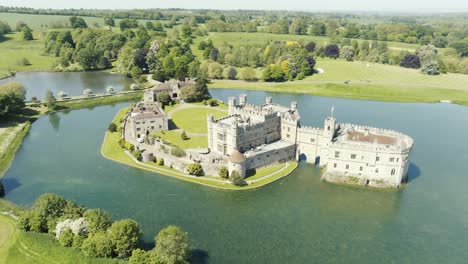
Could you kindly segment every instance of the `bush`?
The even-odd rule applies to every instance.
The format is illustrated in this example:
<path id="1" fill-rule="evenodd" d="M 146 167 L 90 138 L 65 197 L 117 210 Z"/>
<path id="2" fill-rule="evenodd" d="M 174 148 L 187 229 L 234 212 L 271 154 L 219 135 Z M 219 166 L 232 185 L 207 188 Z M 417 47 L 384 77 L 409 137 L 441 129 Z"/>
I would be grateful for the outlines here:
<path id="1" fill-rule="evenodd" d="M 224 179 L 230 178 L 229 177 L 229 172 L 226 166 L 223 166 L 219 168 L 219 176 Z"/>
<path id="2" fill-rule="evenodd" d="M 230 176 L 229 178 L 233 185 L 238 186 L 245 186 L 248 184 L 245 181 L 240 175 L 237 171 L 233 171 Z"/>
<path id="3" fill-rule="evenodd" d="M 218 101 L 216 99 L 212 98 L 208 100 L 207 103 L 209 106 L 214 107 L 219 105 Z"/>
<path id="4" fill-rule="evenodd" d="M 241 73 L 241 78 L 246 81 L 258 81 L 258 79 L 255 70 L 249 67 L 247 68 L 245 68 Z"/>
<path id="5" fill-rule="evenodd" d="M 132 251 L 138 248 L 139 243 L 141 235 L 141 232 L 138 224 L 134 221 L 129 219 L 124 219 L 126 220 L 115 221 L 109 229 L 109 238 L 112 243 L 114 247 L 114 254 L 119 258 L 127 258 L 131 256 Z"/>
<path id="6" fill-rule="evenodd" d="M 132 155 L 139 161 L 143 160 L 142 159 L 142 154 L 140 150 L 136 149 L 132 152 Z"/>
<path id="7" fill-rule="evenodd" d="M 184 130 L 181 134 L 181 139 L 184 140 L 188 140 L 189 139 L 185 131 Z"/>
<path id="8" fill-rule="evenodd" d="M 326 46 L 324 52 L 327 57 L 335 59 L 339 57 L 340 56 L 340 52 L 339 47 L 335 44 L 330 44 Z"/>
<path id="9" fill-rule="evenodd" d="M 158 259 L 158 263 L 172 263 L 176 264 L 188 263 L 187 259 L 189 254 L 188 237 L 187 233 L 182 231 L 179 227 L 175 226 L 168 226 L 160 231 L 155 238 L 156 246 L 154 252 Z"/>
<path id="10" fill-rule="evenodd" d="M 59 240 L 58 240 L 61 245 L 65 247 L 70 247 L 73 245 L 74 235 L 70 228 L 68 228 L 60 234 Z"/>
<path id="11" fill-rule="evenodd" d="M 439 75 L 440 73 L 440 69 L 439 65 L 437 61 L 428 61 L 430 62 L 426 62 L 422 67 L 421 71 L 426 74 L 429 75 Z"/>
<path id="12" fill-rule="evenodd" d="M 110 123 L 108 127 L 108 131 L 111 132 L 116 132 L 117 130 L 117 125 L 114 123 Z"/>
<path id="13" fill-rule="evenodd" d="M 192 175 L 199 176 L 203 176 L 204 174 L 204 172 L 202 166 L 198 163 L 192 163 L 194 164 L 190 164 L 187 169 L 189 174 Z"/>
<path id="14" fill-rule="evenodd" d="M 164 159 L 162 158 L 158 158 L 157 161 L 157 165 L 162 166 L 164 166 Z"/>
<path id="15" fill-rule="evenodd" d="M 175 148 L 172 148 L 170 152 L 171 154 L 172 155 L 176 157 L 184 157 L 186 154 L 184 150 L 177 147 L 173 147 Z"/>
<path id="16" fill-rule="evenodd" d="M 420 68 L 420 59 L 417 55 L 411 54 L 406 54 L 400 64 L 401 67 L 407 68 L 411 68 L 415 69 Z"/>
<path id="17" fill-rule="evenodd" d="M 113 252 L 115 248 L 113 241 L 107 233 L 101 232 L 90 236 L 83 241 L 81 248 L 84 254 L 89 257 L 94 257 L 107 258 L 112 257 Z"/>
<path id="18" fill-rule="evenodd" d="M 112 221 L 108 213 L 100 209 L 89 209 L 85 211 L 83 215 L 88 225 L 87 229 L 89 234 L 93 234 L 101 232 L 105 232 L 110 226 L 112 222 Z"/>

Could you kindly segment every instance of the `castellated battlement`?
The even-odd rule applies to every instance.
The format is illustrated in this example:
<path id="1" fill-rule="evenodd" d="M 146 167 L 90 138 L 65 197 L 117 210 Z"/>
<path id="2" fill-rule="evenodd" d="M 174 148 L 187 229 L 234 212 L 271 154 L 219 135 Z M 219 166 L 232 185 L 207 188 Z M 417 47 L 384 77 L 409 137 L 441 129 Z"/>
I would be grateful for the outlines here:
<path id="1" fill-rule="evenodd" d="M 298 132 L 304 133 L 317 134 L 321 134 L 323 133 L 323 129 L 315 127 L 305 126 L 301 126 L 298 128 Z"/>

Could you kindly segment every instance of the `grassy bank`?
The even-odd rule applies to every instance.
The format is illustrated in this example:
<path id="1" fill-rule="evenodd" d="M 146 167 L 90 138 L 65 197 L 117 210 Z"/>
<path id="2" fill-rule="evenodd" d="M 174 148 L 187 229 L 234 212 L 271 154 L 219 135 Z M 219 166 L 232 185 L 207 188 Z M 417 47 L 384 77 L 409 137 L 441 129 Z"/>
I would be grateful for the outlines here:
<path id="1" fill-rule="evenodd" d="M 22 128 L 18 133 L 12 142 L 7 146 L 3 155 L 0 160 L 0 179 L 4 174 L 9 167 L 15 156 L 16 152 L 22 144 L 24 136 L 28 133 L 31 125 L 29 122 L 24 123 L 26 124 L 21 124 Z"/>
<path id="2" fill-rule="evenodd" d="M 57 110 L 70 110 L 74 109 L 85 108 L 101 105 L 123 102 L 136 101 L 141 100 L 143 95 L 143 91 L 139 92 L 127 93 L 116 95 L 105 97 L 92 98 L 88 98 L 81 100 L 70 101 L 62 102 L 57 103 Z"/>
<path id="3" fill-rule="evenodd" d="M 213 89 L 223 88 L 268 91 L 273 92 L 299 94 L 307 94 L 321 96 L 367 100 L 385 101 L 394 102 L 438 102 L 441 100 L 450 100 L 454 103 L 462 105 L 468 105 L 468 91 L 452 89 L 396 86 L 390 85 L 356 83 L 347 84 L 320 83 L 316 83 L 305 81 L 300 81 L 280 83 L 253 82 L 219 80 L 213 80 L 209 87 Z"/>

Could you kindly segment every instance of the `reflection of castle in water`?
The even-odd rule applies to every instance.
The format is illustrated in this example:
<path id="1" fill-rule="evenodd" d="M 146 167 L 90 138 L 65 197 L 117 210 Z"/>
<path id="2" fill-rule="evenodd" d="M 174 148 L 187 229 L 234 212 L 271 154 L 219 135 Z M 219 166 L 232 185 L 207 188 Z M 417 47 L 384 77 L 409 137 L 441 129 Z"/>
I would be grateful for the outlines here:
<path id="1" fill-rule="evenodd" d="M 225 156 L 229 156 L 229 169 L 239 171 L 244 177 L 247 170 L 262 167 L 273 163 L 302 158 L 311 163 L 318 163 L 322 166 L 327 166 L 324 178 L 330 181 L 385 187 L 399 187 L 402 181 L 407 174 L 409 163 L 408 157 L 414 141 L 407 136 L 395 131 L 363 126 L 347 124 L 337 124 L 335 117 L 329 117 L 325 119 L 323 128 L 317 128 L 301 126 L 299 113 L 296 102 L 292 102 L 290 107 L 274 104 L 271 97 L 267 97 L 264 105 L 259 106 L 248 104 L 246 95 L 240 95 L 238 105 L 234 97 L 228 98 L 229 113 L 227 117 L 215 120 L 212 116 L 208 116 L 208 143 L 210 150 Z"/>

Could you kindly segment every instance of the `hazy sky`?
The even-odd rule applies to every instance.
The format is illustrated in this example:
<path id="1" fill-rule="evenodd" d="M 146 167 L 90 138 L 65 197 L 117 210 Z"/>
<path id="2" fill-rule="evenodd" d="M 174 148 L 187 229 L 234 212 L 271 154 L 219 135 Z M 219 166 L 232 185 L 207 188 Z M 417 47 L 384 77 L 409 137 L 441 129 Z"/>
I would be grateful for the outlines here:
<path id="1" fill-rule="evenodd" d="M 109 9 L 157 8 L 192 8 L 215 9 L 269 9 L 319 11 L 397 11 L 420 12 L 464 11 L 468 11 L 468 0 L 445 0 L 441 1 L 431 0 L 320 0 L 283 0 L 279 1 L 275 0 L 131 0 L 129 1 L 121 0 L 18 0 L 0 0 L 0 5 L 7 6 L 22 6 L 38 8 L 54 8 L 58 9 L 67 8 L 86 8 Z"/>

